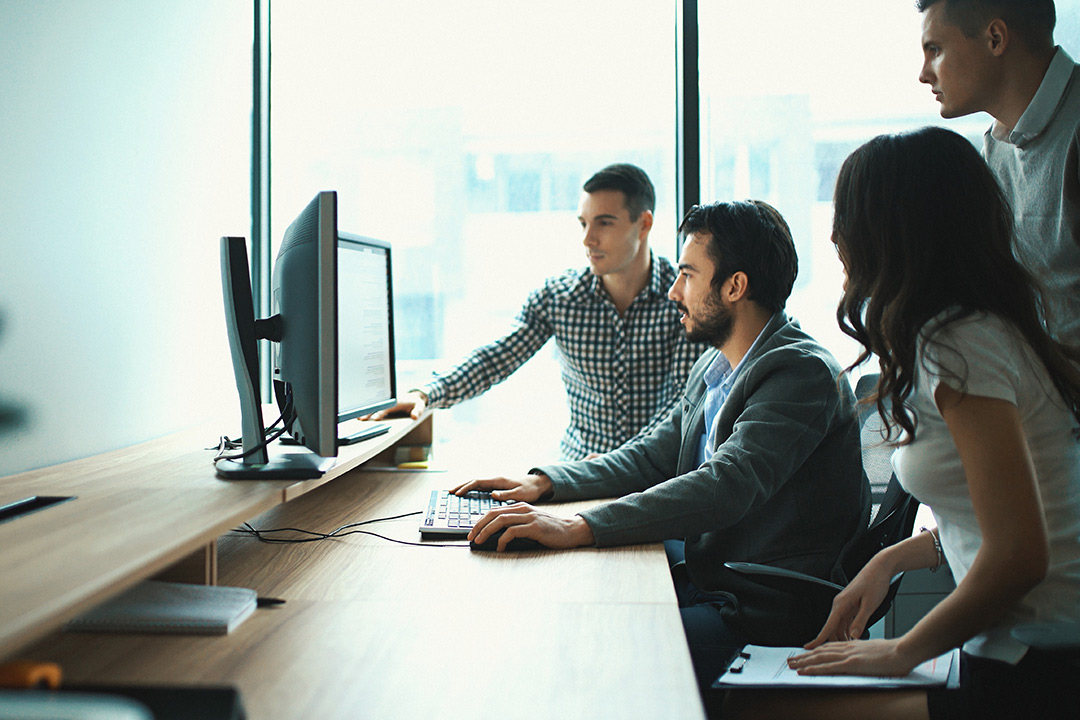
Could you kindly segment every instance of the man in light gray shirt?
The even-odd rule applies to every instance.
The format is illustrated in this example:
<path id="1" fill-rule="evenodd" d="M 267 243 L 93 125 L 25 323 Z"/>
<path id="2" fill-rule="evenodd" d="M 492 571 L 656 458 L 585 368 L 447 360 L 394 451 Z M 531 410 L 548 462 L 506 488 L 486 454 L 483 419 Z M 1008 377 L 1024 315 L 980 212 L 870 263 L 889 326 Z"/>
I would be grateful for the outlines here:
<path id="1" fill-rule="evenodd" d="M 941 106 L 941 117 L 951 118 L 985 110 L 995 121 L 985 134 L 983 154 L 1013 207 L 1017 238 L 1016 253 L 1043 286 L 1049 328 L 1059 341 L 1080 347 L 1080 115 L 1080 67 L 1052 40 L 1056 14 L 1053 0 L 918 0 L 917 6 L 923 14 L 923 67 L 919 80 L 930 85 Z"/>

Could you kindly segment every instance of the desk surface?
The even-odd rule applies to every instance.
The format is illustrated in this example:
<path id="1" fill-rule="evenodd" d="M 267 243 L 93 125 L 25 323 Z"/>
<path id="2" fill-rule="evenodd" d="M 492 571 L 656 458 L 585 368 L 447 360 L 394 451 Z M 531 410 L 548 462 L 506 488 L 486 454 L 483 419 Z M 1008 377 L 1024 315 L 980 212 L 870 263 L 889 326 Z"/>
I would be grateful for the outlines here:
<path id="1" fill-rule="evenodd" d="M 336 467 L 319 480 L 223 481 L 216 477 L 212 463 L 214 452 L 203 449 L 215 440 L 214 428 L 198 428 L 116 451 L 0 479 L 0 506 L 31 496 L 69 496 L 75 499 L 0 524 L 0 659 L 83 610 L 190 555 L 231 528 L 269 508 L 330 482 L 407 435 L 418 424 L 408 420 L 393 420 L 390 434 L 342 450 Z"/>
<path id="2" fill-rule="evenodd" d="M 661 545 L 503 555 L 471 552 L 465 547 L 407 546 L 364 534 L 300 545 L 265 544 L 227 531 L 245 519 L 258 528 L 293 526 L 326 532 L 347 523 L 420 510 L 431 488 L 448 486 L 455 478 L 446 473 L 350 471 L 366 453 L 343 461 L 341 470 L 315 488 L 286 482 L 229 483 L 213 480 L 211 467 L 200 457 L 200 470 L 173 469 L 169 480 L 110 482 L 108 472 L 83 465 L 85 484 L 73 490 L 105 516 L 94 533 L 85 528 L 47 533 L 47 545 L 71 544 L 68 562 L 62 552 L 47 552 L 43 562 L 23 548 L 17 561 L 3 558 L 0 595 L 5 637 L 21 646 L 17 657 L 60 662 L 70 683 L 230 684 L 240 688 L 250 718 L 473 717 L 479 712 L 511 717 L 703 718 L 702 710 Z M 41 628 L 26 628 L 33 621 L 51 624 L 147 575 L 145 564 L 159 565 L 198 544 L 206 532 L 226 533 L 218 542 L 219 583 L 255 588 L 260 594 L 287 599 L 283 606 L 261 609 L 226 637 L 141 636 L 51 632 L 32 645 L 16 641 Z M 32 589 L 46 599 L 54 585 L 72 594 L 47 611 L 33 613 L 20 598 L 32 584 L 24 564 L 37 562 L 36 573 L 51 580 Z M 363 527 L 393 539 L 418 542 L 418 516 Z M 154 532 L 172 536 L 174 549 L 139 553 L 134 542 L 154 543 Z M 120 508 L 153 517 L 108 539 L 129 517 Z M 162 504 L 182 508 L 167 527 L 159 525 Z M 59 507 L 38 513 L 34 528 L 44 531 Z M 5 497 L 26 487 L 26 477 L 0 487 Z M 179 449 L 173 463 L 184 468 L 192 461 Z M 12 618 L 19 620 L 21 631 L 6 628 Z M 20 600 L 17 617 L 7 603 Z M 559 506 L 559 512 L 573 513 L 575 506 Z"/>

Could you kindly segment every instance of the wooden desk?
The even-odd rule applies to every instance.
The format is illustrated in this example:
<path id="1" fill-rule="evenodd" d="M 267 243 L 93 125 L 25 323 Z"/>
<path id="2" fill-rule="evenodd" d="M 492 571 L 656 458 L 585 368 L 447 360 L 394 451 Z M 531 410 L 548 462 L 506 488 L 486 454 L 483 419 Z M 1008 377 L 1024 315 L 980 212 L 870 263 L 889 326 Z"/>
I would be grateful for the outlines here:
<path id="1" fill-rule="evenodd" d="M 491 713 L 501 717 L 704 718 L 661 545 L 503 555 L 471 552 L 465 547 L 411 547 L 364 535 L 297 545 L 262 544 L 250 537 L 227 535 L 218 541 L 218 573 L 221 584 L 253 587 L 262 595 L 286 598 L 286 605 L 260 610 L 226 637 L 137 636 L 53 633 L 19 652 L 20 657 L 60 662 L 71 683 L 230 684 L 240 688 L 250 718 L 462 718 Z M 365 472 L 350 471 L 289 502 L 266 509 L 250 522 L 257 528 L 293 526 L 326 532 L 346 523 L 420 510 L 430 489 L 447 486 L 456 478 L 446 473 Z M 362 527 L 404 541 L 418 542 L 418 516 Z M 561 506 L 558 511 L 572 513 L 575 506 Z"/>
<path id="2" fill-rule="evenodd" d="M 214 583 L 216 575 L 216 537 L 265 510 L 321 486 L 396 444 L 417 436 L 430 438 L 430 419 L 418 421 L 393 420 L 390 433 L 342 450 L 336 467 L 319 480 L 224 481 L 216 477 L 211 461 L 214 453 L 203 448 L 215 442 L 217 428 L 198 428 L 116 451 L 0 479 L 0 506 L 31 496 L 75 496 L 73 500 L 0 524 L 0 660 L 10 655 L 21 646 L 59 626 L 65 620 L 144 579 L 183 562 L 185 580 Z"/>

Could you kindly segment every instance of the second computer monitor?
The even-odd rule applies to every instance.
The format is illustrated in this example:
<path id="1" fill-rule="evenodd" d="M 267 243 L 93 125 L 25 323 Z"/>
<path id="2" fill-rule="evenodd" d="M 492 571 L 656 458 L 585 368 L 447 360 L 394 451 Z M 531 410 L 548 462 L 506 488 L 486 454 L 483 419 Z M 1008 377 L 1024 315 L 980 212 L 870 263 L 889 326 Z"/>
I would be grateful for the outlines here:
<path id="1" fill-rule="evenodd" d="M 338 282 L 338 421 L 342 422 L 393 406 L 396 396 L 396 386 L 391 248 L 388 242 L 339 231 L 337 240 Z"/>

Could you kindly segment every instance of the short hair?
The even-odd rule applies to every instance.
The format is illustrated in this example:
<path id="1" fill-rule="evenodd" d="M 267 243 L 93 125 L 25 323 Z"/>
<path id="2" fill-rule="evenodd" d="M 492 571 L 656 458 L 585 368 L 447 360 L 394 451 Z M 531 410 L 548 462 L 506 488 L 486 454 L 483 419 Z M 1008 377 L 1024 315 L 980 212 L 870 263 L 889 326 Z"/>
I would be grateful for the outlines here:
<path id="1" fill-rule="evenodd" d="M 734 272 L 744 271 L 749 280 L 749 299 L 774 313 L 783 309 L 789 296 L 798 273 L 798 259 L 790 229 L 783 217 L 774 207 L 762 201 L 749 200 L 734 202 L 719 202 L 691 208 L 680 224 L 679 235 L 683 243 L 688 236 L 696 234 L 708 235 L 707 251 L 714 264 L 713 285 L 718 290 Z"/>
<path id="2" fill-rule="evenodd" d="M 583 184 L 584 192 L 591 193 L 606 190 L 617 190 L 625 195 L 625 205 L 629 212 L 631 221 L 636 221 L 646 209 L 654 213 L 656 200 L 654 185 L 645 171 L 634 165 L 627 163 L 620 163 L 607 166 L 598 171 Z"/>
<path id="3" fill-rule="evenodd" d="M 957 26 L 968 37 L 975 37 L 993 18 L 999 18 L 1032 48 L 1042 47 L 1047 44 L 1053 45 L 1053 33 L 1056 23 L 1056 12 L 1054 0 L 916 0 L 916 8 L 921 13 L 939 2 L 945 2 L 945 16 L 948 22 Z"/>

